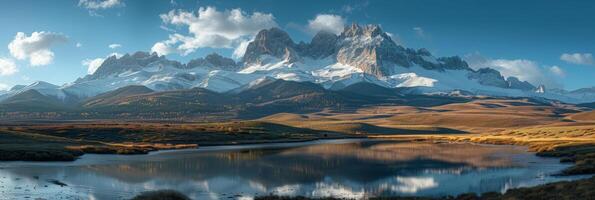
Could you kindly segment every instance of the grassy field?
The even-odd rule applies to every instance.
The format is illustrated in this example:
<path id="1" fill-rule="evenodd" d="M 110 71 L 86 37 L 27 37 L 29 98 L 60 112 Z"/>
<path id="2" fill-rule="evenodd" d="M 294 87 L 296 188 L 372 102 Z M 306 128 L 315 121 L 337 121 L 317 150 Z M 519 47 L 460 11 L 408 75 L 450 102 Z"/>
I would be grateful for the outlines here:
<path id="1" fill-rule="evenodd" d="M 455 103 L 441 106 L 429 107 L 394 106 L 372 106 L 354 110 L 350 112 L 327 110 L 321 112 L 306 114 L 281 113 L 263 118 L 261 120 L 298 127 L 305 127 L 316 130 L 330 130 L 348 133 L 353 132 L 362 132 L 372 134 L 411 134 L 412 130 L 417 134 L 429 134 L 460 133 L 464 132 L 473 133 L 492 132 L 531 126 L 552 124 L 571 120 L 567 118 L 585 111 L 572 105 L 562 105 L 554 106 L 537 103 L 524 99 L 514 100 L 492 99 L 481 99 L 466 103 Z M 360 130 L 356 127 L 347 127 L 342 124 L 363 124 L 369 127 L 392 128 L 398 131 Z"/>
<path id="2" fill-rule="evenodd" d="M 542 156 L 561 157 L 561 161 L 566 162 L 574 162 L 576 165 L 562 172 L 565 174 L 590 174 L 595 173 L 595 124 L 581 123 L 563 123 L 543 126 L 538 126 L 509 130 L 492 133 L 477 134 L 455 135 L 441 135 L 411 136 L 412 137 L 430 140 L 442 140 L 460 142 L 467 142 L 491 144 L 507 144 L 528 146 L 530 151 L 537 152 L 538 155 Z"/>
<path id="3" fill-rule="evenodd" d="M 0 122 L 0 160 L 63 161 L 71 161 L 86 153 L 138 154 L 161 149 L 194 148 L 205 145 L 212 145 L 304 141 L 325 138 L 363 137 L 455 142 L 463 142 L 522 145 L 541 156 L 560 157 L 562 162 L 571 162 L 576 165 L 563 171 L 562 174 L 595 174 L 595 112 L 588 109 L 565 104 L 553 105 L 545 105 L 525 99 L 512 100 L 494 99 L 480 99 L 471 102 L 429 107 L 394 106 L 374 106 L 351 110 L 324 110 L 308 114 L 281 113 L 250 121 L 213 122 L 209 123 L 199 122 L 139 121 L 90 121 Z M 446 197 L 437 199 L 457 199 L 464 200 L 484 199 L 489 200 L 512 199 L 588 199 L 594 197 L 595 178 L 578 181 L 554 183 L 536 187 L 513 189 L 504 194 L 489 193 L 478 196 L 474 194 L 466 194 L 456 197 Z M 180 195 L 169 191 L 144 194 L 135 199 L 150 199 L 151 195 Z M 299 197 L 282 197 L 269 196 L 256 198 L 263 200 L 278 200 L 308 199 Z M 380 199 L 433 199 L 420 197 L 392 197 Z M 404 148 L 397 145 L 389 148 Z M 442 154 L 449 150 L 440 150 Z M 333 153 L 326 151 L 320 153 Z"/>
<path id="4" fill-rule="evenodd" d="M 549 105 L 525 99 L 481 99 L 465 103 L 457 103 L 432 107 L 388 106 L 379 106 L 363 108 L 349 112 L 337 112 L 330 110 L 308 114 L 302 114 L 282 113 L 260 119 L 262 120 L 292 126 L 324 131 L 331 131 L 349 134 L 360 134 L 376 138 L 389 138 L 437 140 L 494 144 L 504 144 L 523 145 L 542 156 L 550 156 L 561 157 L 563 162 L 573 162 L 577 164 L 563 173 L 578 174 L 595 173 L 595 112 L 587 109 L 565 104 Z"/>
<path id="5" fill-rule="evenodd" d="M 63 161 L 73 160 L 84 153 L 119 154 L 140 154 L 162 149 L 196 148 L 201 145 L 215 145 L 253 143 L 302 141 L 325 138 L 351 137 L 340 133 L 315 131 L 303 128 L 298 128 L 266 122 L 252 121 L 243 121 L 241 122 L 209 123 L 177 123 L 155 122 L 72 122 L 24 124 L 15 123 L 11 124 L 3 124 L 0 128 L 0 160 L 23 160 L 46 161 L 56 160 Z"/>

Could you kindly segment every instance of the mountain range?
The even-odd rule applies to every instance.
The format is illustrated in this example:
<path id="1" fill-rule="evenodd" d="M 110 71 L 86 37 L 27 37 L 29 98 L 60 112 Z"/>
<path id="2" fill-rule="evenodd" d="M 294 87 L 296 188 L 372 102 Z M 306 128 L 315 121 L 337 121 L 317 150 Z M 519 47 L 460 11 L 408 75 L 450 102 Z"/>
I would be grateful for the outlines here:
<path id="1" fill-rule="evenodd" d="M 515 77 L 503 77 L 499 71 L 490 68 L 472 69 L 460 56 L 436 57 L 427 50 L 406 48 L 398 44 L 378 25 L 361 25 L 354 24 L 346 27 L 339 35 L 322 31 L 316 34 L 309 43 L 301 42 L 295 43 L 286 32 L 278 28 L 261 30 L 249 44 L 243 57 L 238 61 L 216 54 L 212 54 L 183 63 L 152 53 L 140 52 L 107 58 L 95 72 L 65 85 L 59 86 L 40 81 L 27 86 L 18 85 L 0 94 L 0 111 L 22 112 L 74 110 L 80 112 L 102 113 L 108 111 L 122 114 L 144 109 L 144 112 L 182 112 L 188 114 L 195 113 L 227 113 L 232 112 L 236 115 L 247 115 L 251 112 L 264 113 L 299 111 L 329 107 L 384 103 L 415 104 L 417 98 L 418 103 L 430 99 L 443 101 L 461 101 L 460 96 L 487 96 L 513 98 L 523 97 L 577 104 L 595 102 L 595 87 L 569 91 L 546 88 L 542 85 L 536 86 Z"/>

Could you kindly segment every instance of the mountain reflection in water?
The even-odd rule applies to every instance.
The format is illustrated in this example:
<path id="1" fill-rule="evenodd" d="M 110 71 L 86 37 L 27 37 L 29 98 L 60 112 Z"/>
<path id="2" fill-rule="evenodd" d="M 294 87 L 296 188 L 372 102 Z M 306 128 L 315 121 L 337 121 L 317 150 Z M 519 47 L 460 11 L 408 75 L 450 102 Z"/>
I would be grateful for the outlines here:
<path id="1" fill-rule="evenodd" d="M 138 156 L 88 155 L 73 163 L 30 163 L 24 162 L 0 163 L 0 186 L 0 192 L 10 197 L 26 197 L 35 198 L 50 195 L 57 197 L 76 197 L 102 199 L 128 198 L 143 191 L 161 189 L 174 189 L 197 199 L 220 199 L 229 197 L 247 199 L 259 195 L 275 194 L 280 195 L 300 195 L 317 197 L 362 198 L 371 196 L 408 195 L 439 196 L 473 192 L 503 191 L 513 187 L 526 186 L 574 178 L 549 176 L 568 166 L 560 163 L 555 159 L 539 158 L 519 147 L 465 144 L 442 144 L 368 140 L 337 140 L 340 142 L 320 142 L 289 146 L 254 145 L 250 148 L 229 149 L 222 147 L 206 147 L 202 150 L 174 151 Z M 45 181 L 51 179 L 59 180 L 69 186 L 63 187 L 53 185 Z"/>

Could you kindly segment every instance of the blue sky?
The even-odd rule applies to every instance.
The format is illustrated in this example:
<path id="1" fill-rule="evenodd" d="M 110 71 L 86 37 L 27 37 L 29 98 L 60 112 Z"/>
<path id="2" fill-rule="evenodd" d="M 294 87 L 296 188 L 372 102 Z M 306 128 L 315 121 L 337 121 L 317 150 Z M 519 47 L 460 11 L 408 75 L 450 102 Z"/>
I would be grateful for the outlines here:
<path id="1" fill-rule="evenodd" d="M 279 1 L 269 0 L 255 1 L 109 0 L 105 2 L 90 0 L 56 0 L 50 1 L 28 0 L 4 0 L 0 9 L 0 89 L 19 84 L 30 84 L 38 79 L 60 85 L 74 80 L 87 74 L 89 61 L 98 61 L 113 53 L 123 54 L 138 51 L 150 51 L 158 43 L 164 43 L 177 33 L 180 37 L 196 42 L 180 51 L 185 42 L 177 41 L 171 43 L 166 56 L 171 59 L 186 61 L 213 52 L 229 56 L 244 42 L 253 37 L 255 27 L 277 26 L 287 31 L 295 41 L 309 41 L 315 29 L 311 23 L 316 22 L 331 29 L 342 23 L 379 24 L 392 35 L 394 40 L 407 47 L 428 49 L 437 56 L 458 55 L 464 57 L 474 66 L 489 66 L 500 70 L 506 75 L 515 75 L 533 83 L 568 89 L 595 86 L 595 63 L 592 56 L 595 50 L 595 1 L 530 0 L 524 1 L 505 0 L 501 1 L 475 0 L 444 1 L 440 0 L 393 1 L 321 1 L 317 0 L 297 1 Z M 240 27 L 223 27 L 225 42 L 213 42 L 218 40 L 200 39 L 195 33 L 205 36 L 220 36 L 218 28 L 203 34 L 204 26 L 198 30 L 191 30 L 193 23 L 175 22 L 170 18 L 189 13 L 197 17 L 200 9 L 227 16 L 234 8 L 250 21 Z M 39 37 L 50 42 L 28 45 L 15 42 L 18 32 L 23 32 L 20 42 L 33 40 L 32 35 L 36 31 Z M 109 44 L 120 44 L 118 48 L 110 48 Z M 329 16 L 317 21 L 317 16 Z M 169 20 L 162 16 L 171 13 Z M 219 21 L 215 17 L 204 20 Z M 9 47 L 12 42 L 14 53 Z M 48 57 L 48 51 L 54 55 Z"/>

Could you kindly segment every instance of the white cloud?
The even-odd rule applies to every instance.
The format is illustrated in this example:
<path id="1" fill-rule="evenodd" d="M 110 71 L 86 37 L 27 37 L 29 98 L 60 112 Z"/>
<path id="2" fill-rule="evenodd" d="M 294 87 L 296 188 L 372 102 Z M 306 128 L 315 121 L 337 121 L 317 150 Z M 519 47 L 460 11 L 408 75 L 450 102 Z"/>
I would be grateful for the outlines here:
<path id="1" fill-rule="evenodd" d="M 504 77 L 509 77 L 513 76 L 519 78 L 519 80 L 526 81 L 534 85 L 545 85 L 549 88 L 559 88 L 563 86 L 555 79 L 557 78 L 550 75 L 554 73 L 551 68 L 547 69 L 542 68 L 537 62 L 531 60 L 523 59 L 492 59 L 484 57 L 477 53 L 473 53 L 465 56 L 465 60 L 472 69 L 486 68 L 486 67 L 498 70 Z"/>
<path id="2" fill-rule="evenodd" d="M 560 59 L 569 63 L 583 65 L 595 65 L 595 59 L 594 59 L 592 54 L 590 53 L 575 53 L 571 54 L 565 53 L 560 56 Z"/>
<path id="3" fill-rule="evenodd" d="M 102 65 L 105 60 L 106 59 L 112 56 L 121 57 L 121 54 L 115 53 L 113 53 L 108 56 L 104 58 L 86 59 L 81 62 L 82 65 L 87 66 L 87 70 L 88 74 L 92 74 Z"/>
<path id="4" fill-rule="evenodd" d="M 11 75 L 17 72 L 18 72 L 17 66 L 13 60 L 8 58 L 0 58 L 0 76 L 6 76 Z"/>
<path id="5" fill-rule="evenodd" d="M 111 44 L 107 46 L 110 47 L 108 48 L 114 49 L 122 47 L 122 45 L 120 44 Z"/>
<path id="6" fill-rule="evenodd" d="M 237 59 L 241 58 L 243 57 L 248 46 L 251 41 L 245 40 L 243 42 L 242 40 L 238 46 L 237 46 L 233 52 L 232 57 L 232 58 Z"/>
<path id="7" fill-rule="evenodd" d="M 10 89 L 10 86 L 6 85 L 7 84 L 0 83 L 0 91 L 6 91 Z"/>
<path id="8" fill-rule="evenodd" d="M 80 0 L 78 5 L 81 7 L 88 9 L 94 10 L 107 9 L 116 7 L 121 6 L 125 5 L 124 4 L 121 0 Z"/>
<path id="9" fill-rule="evenodd" d="M 74 45 L 78 48 L 82 47 L 82 44 L 79 42 L 78 42 Z"/>
<path id="10" fill-rule="evenodd" d="M 413 30 L 416 34 L 419 37 L 423 38 L 427 35 L 425 35 L 425 30 L 424 32 L 423 28 L 419 27 L 414 27 Z"/>
<path id="11" fill-rule="evenodd" d="M 159 56 L 166 55 L 173 53 L 178 53 L 182 54 L 183 52 L 174 46 L 179 43 L 184 36 L 179 34 L 171 34 L 170 36 L 169 34 L 169 38 L 170 39 L 155 43 L 151 49 L 151 52 L 156 52 Z"/>
<path id="12" fill-rule="evenodd" d="M 316 19 L 309 20 L 308 27 L 309 30 L 315 33 L 319 31 L 327 31 L 331 32 L 335 34 L 340 34 L 343 30 L 345 25 L 345 21 L 341 16 L 328 14 L 319 14 L 314 18 Z"/>
<path id="13" fill-rule="evenodd" d="M 562 77 L 565 77 L 566 75 L 565 71 L 560 67 L 558 66 L 551 66 L 549 69 L 552 74 Z"/>
<path id="14" fill-rule="evenodd" d="M 34 32 L 29 36 L 22 32 L 18 32 L 15 37 L 14 40 L 9 43 L 8 47 L 11 55 L 17 59 L 22 60 L 29 59 L 30 64 L 33 66 L 38 66 L 50 64 L 53 61 L 54 55 L 50 48 L 55 44 L 64 43 L 68 41 L 67 37 L 61 34 L 41 31 L 43 32 Z"/>
<path id="15" fill-rule="evenodd" d="M 170 34 L 169 39 L 155 43 L 151 50 L 161 55 L 165 55 L 171 53 L 178 53 L 184 55 L 194 52 L 196 49 L 204 47 L 221 48 L 234 48 L 234 45 L 239 45 L 242 41 L 252 37 L 260 30 L 277 26 L 273 15 L 257 12 L 250 14 L 238 9 L 219 11 L 213 7 L 202 7 L 196 12 L 191 12 L 180 10 L 173 10 L 165 14 L 159 15 L 165 24 L 188 27 L 188 35 L 176 34 Z"/>

